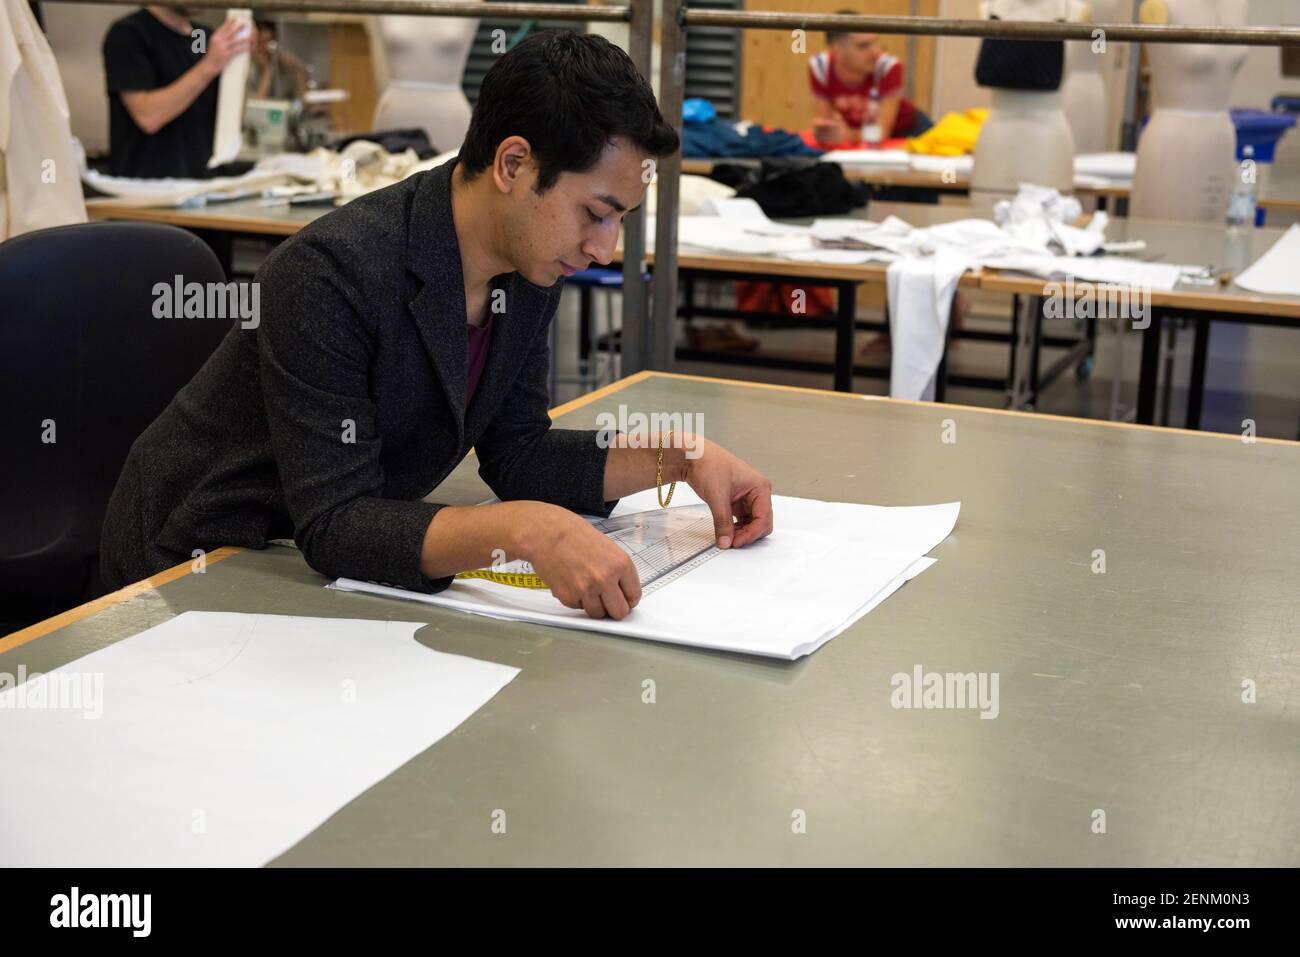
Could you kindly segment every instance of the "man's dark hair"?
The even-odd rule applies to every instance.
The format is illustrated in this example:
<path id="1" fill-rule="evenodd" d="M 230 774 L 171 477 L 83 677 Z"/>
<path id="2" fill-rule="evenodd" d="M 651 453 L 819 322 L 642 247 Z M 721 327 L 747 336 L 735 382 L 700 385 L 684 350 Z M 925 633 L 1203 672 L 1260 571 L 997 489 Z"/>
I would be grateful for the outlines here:
<path id="1" fill-rule="evenodd" d="M 586 172 L 595 166 L 608 143 L 617 137 L 625 137 L 650 156 L 658 158 L 670 155 L 679 148 L 679 136 L 660 114 L 652 89 L 625 52 L 602 37 L 563 31 L 547 31 L 532 35 L 499 58 L 484 77 L 465 140 L 459 152 L 459 165 L 469 179 L 491 166 L 501 141 L 515 134 L 528 140 L 539 165 L 537 192 L 550 190 L 563 172 Z"/>
<path id="2" fill-rule="evenodd" d="M 825 34 L 828 45 L 834 44 L 839 38 L 848 36 L 851 32 L 860 32 L 861 31 L 839 30 L 827 30 Z M 861 11 L 850 9 L 840 9 L 835 11 L 835 15 L 860 15 Z"/>

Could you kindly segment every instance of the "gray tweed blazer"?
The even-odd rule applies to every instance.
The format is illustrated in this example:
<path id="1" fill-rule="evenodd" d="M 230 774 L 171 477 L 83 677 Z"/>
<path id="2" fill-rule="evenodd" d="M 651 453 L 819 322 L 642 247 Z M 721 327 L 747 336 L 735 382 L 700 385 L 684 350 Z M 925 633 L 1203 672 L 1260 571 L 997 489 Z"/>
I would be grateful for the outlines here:
<path id="1" fill-rule="evenodd" d="M 475 446 L 481 477 L 501 500 L 538 499 L 606 517 L 616 503 L 602 500 L 607 449 L 597 442 L 598 432 L 551 429 L 548 412 L 549 329 L 564 281 L 543 289 L 515 273 L 496 277 L 493 287 L 505 290 L 505 314 L 495 314 L 490 350 L 471 405 L 466 409 L 467 334 L 462 272 L 449 190 L 455 160 L 354 201 L 310 224 L 276 250 L 259 271 L 261 319 L 255 330 L 236 325 L 198 373 L 133 445 L 108 507 L 101 543 L 101 578 L 113 589 L 221 546 L 263 547 L 270 538 L 293 536 L 311 567 L 328 577 L 347 576 L 428 592 L 444 589 L 452 579 L 427 579 L 418 568 L 424 531 L 441 505 L 422 501 Z"/>

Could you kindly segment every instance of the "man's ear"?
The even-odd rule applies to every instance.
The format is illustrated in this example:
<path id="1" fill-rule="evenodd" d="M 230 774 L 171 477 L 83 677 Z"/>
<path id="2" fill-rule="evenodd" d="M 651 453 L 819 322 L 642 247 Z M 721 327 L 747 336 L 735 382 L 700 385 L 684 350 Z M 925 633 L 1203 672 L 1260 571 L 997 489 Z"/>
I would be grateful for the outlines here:
<path id="1" fill-rule="evenodd" d="M 505 193 L 509 193 L 527 183 L 529 171 L 534 165 L 534 159 L 529 142 L 524 138 L 518 135 L 506 138 L 498 145 L 493 164 L 493 177 L 498 189 Z"/>

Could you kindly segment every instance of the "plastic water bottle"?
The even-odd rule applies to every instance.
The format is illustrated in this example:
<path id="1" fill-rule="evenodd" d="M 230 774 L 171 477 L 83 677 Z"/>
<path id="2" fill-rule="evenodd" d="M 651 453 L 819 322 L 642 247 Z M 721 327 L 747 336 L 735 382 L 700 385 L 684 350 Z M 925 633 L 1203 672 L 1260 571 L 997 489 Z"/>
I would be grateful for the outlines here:
<path id="1" fill-rule="evenodd" d="M 1237 173 L 1236 182 L 1231 195 L 1227 217 L 1227 225 L 1239 227 L 1253 227 L 1256 222 L 1257 196 L 1256 171 L 1253 146 L 1245 145 L 1242 152 L 1243 157 Z"/>

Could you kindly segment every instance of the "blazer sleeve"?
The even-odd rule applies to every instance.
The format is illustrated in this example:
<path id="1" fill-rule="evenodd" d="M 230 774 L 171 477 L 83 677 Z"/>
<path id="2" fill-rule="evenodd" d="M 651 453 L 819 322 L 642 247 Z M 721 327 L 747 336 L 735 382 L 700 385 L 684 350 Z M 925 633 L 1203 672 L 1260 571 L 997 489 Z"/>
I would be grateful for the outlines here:
<path id="1" fill-rule="evenodd" d="M 419 569 L 424 533 L 442 504 L 383 498 L 384 479 L 375 405 L 371 398 L 369 371 L 373 346 L 357 294 L 344 277 L 344 271 L 319 250 L 304 242 L 295 245 L 290 256 L 272 257 L 260 275 L 262 296 L 258 341 L 261 383 L 272 445 L 296 541 L 309 565 L 325 576 L 377 581 L 416 591 L 433 592 L 446 588 L 453 578 L 428 579 Z"/>
<path id="2" fill-rule="evenodd" d="M 597 430 L 552 429 L 548 411 L 549 345 L 549 321 L 542 322 L 513 386 L 475 446 L 481 477 L 501 500 L 536 500 L 556 504 L 582 514 L 607 517 L 618 502 L 603 500 L 604 474 L 608 451 L 607 433 Z M 558 292 L 547 307 L 552 319 L 558 299 Z"/>

